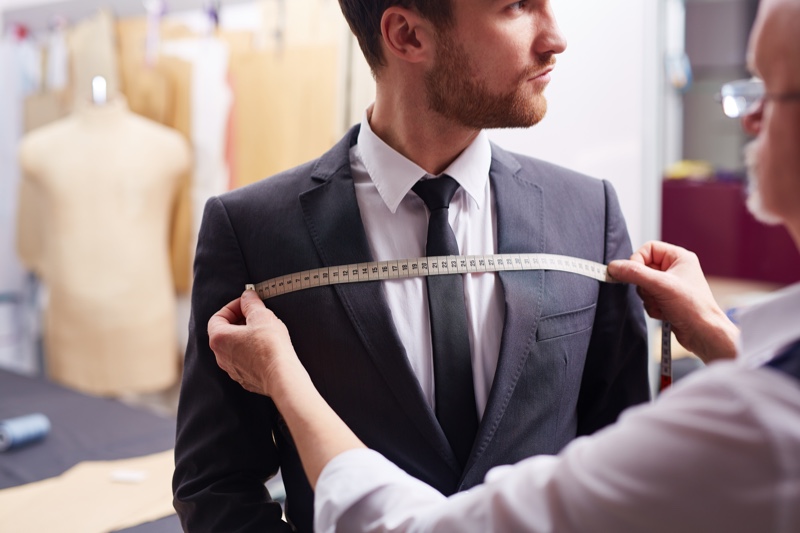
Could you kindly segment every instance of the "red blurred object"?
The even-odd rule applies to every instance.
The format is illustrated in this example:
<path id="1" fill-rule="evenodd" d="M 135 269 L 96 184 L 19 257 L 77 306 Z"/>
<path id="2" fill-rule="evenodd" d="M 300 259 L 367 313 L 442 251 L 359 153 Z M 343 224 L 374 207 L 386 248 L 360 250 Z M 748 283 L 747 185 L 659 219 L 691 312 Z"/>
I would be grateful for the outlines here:
<path id="1" fill-rule="evenodd" d="M 781 226 L 774 227 L 761 224 L 746 210 L 745 183 L 734 181 L 665 180 L 663 184 L 662 215 L 662 240 L 687 248 L 697 254 L 706 275 L 788 284 L 800 281 L 800 254 L 787 230 Z"/>
<path id="2" fill-rule="evenodd" d="M 20 24 L 15 24 L 13 28 L 13 33 L 14 37 L 18 40 L 23 40 L 27 38 L 30 33 L 28 27 Z"/>

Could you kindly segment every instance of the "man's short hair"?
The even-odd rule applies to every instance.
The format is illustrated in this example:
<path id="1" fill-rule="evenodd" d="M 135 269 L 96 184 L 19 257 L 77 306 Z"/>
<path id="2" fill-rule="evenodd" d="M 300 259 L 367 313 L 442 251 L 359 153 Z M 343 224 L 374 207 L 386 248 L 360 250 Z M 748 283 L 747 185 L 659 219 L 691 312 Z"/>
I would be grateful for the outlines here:
<path id="1" fill-rule="evenodd" d="M 340 6 L 351 30 L 356 37 L 373 74 L 377 74 L 378 70 L 385 65 L 381 46 L 382 38 L 380 25 L 383 14 L 387 9 L 395 5 L 414 10 L 432 23 L 439 29 L 446 29 L 452 22 L 452 0 L 339 0 Z"/>

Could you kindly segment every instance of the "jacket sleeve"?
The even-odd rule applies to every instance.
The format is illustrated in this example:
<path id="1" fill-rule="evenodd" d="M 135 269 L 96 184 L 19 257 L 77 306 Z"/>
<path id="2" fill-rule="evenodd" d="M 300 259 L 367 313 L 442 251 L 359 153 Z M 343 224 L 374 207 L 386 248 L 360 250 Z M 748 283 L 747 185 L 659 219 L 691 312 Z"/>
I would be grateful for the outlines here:
<path id="1" fill-rule="evenodd" d="M 207 324 L 211 316 L 229 302 L 240 296 L 248 279 L 247 270 L 236 235 L 222 201 L 214 197 L 207 202 L 200 231 L 195 261 L 191 320 L 178 413 L 173 486 L 175 508 L 185 531 L 222 531 L 226 532 L 249 531 L 277 532 L 290 531 L 289 526 L 281 520 L 282 512 L 279 504 L 271 499 L 263 484 L 278 471 L 279 464 L 278 454 L 271 434 L 277 411 L 270 399 L 245 391 L 218 367 L 208 341 Z"/>
<path id="2" fill-rule="evenodd" d="M 603 283 L 600 289 L 592 335 L 587 354 L 578 402 L 578 435 L 586 435 L 614 422 L 622 411 L 630 406 L 648 401 L 650 397 L 647 333 L 642 302 L 636 292 L 635 286 L 623 284 L 609 284 Z M 604 181 L 606 203 L 605 240 L 605 263 L 618 259 L 628 259 L 632 253 L 630 240 L 616 194 L 610 183 Z"/>

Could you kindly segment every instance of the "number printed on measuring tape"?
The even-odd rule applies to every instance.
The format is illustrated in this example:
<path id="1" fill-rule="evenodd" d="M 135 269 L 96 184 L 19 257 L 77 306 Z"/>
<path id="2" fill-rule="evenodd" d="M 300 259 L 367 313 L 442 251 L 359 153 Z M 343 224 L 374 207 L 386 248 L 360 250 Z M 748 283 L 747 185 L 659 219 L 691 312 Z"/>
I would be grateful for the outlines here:
<path id="1" fill-rule="evenodd" d="M 424 257 L 408 259 L 373 262 L 320 268 L 300 272 L 274 278 L 255 284 L 249 284 L 245 287 L 254 289 L 262 300 L 285 294 L 315 287 L 351 283 L 443 275 L 533 270 L 552 270 L 572 273 L 588 277 L 602 282 L 611 283 L 616 281 L 608 274 L 606 265 L 588 260 L 567 256 L 548 254 L 496 254 L 486 255 Z"/>
<path id="2" fill-rule="evenodd" d="M 667 388 L 671 386 L 673 382 L 671 346 L 672 331 L 671 324 L 666 321 L 662 321 L 662 342 L 659 391 L 663 391 Z"/>

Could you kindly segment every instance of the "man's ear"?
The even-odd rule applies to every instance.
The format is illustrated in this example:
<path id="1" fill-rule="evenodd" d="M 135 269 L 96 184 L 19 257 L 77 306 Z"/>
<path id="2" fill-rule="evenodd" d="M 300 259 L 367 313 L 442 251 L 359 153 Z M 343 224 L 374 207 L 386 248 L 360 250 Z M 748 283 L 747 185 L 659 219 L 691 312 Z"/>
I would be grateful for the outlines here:
<path id="1" fill-rule="evenodd" d="M 434 57 L 433 51 L 435 44 L 432 24 L 427 20 L 414 11 L 398 6 L 392 6 L 384 12 L 381 21 L 381 29 L 384 52 L 401 60 L 412 63 L 419 63 Z"/>

